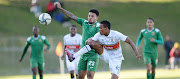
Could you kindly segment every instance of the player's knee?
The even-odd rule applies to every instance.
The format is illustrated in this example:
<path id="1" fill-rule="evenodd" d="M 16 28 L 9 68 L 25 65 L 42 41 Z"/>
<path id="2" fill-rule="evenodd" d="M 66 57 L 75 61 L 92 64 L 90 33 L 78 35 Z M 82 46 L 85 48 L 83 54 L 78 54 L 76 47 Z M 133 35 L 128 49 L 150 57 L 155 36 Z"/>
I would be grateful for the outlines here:
<path id="1" fill-rule="evenodd" d="M 89 79 L 93 79 L 93 77 L 91 73 L 89 72 L 87 72 L 87 78 Z"/>

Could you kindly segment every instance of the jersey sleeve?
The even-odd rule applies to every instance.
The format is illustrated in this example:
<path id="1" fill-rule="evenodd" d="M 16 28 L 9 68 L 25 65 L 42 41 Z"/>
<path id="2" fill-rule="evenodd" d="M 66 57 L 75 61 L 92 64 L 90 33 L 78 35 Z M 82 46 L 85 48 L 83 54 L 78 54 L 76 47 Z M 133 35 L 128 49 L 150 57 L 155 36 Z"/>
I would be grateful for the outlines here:
<path id="1" fill-rule="evenodd" d="M 42 38 L 44 42 L 47 46 L 47 49 L 50 49 L 50 45 L 45 36 L 42 36 Z"/>
<path id="2" fill-rule="evenodd" d="M 82 36 L 80 34 L 80 45 L 82 45 Z"/>
<path id="3" fill-rule="evenodd" d="M 157 39 L 155 39 L 155 43 L 163 45 L 164 41 L 163 43 L 163 38 L 159 29 L 156 29 L 157 35 Z"/>
<path id="4" fill-rule="evenodd" d="M 64 43 L 64 47 L 66 44 L 66 42 L 65 39 L 66 41 L 65 37 L 65 35 L 63 39 Z"/>
<path id="5" fill-rule="evenodd" d="M 93 38 L 92 36 L 92 40 L 97 41 L 98 41 L 98 38 L 100 34 L 99 32 L 95 34 Z"/>
<path id="6" fill-rule="evenodd" d="M 81 26 L 85 20 L 86 19 L 81 18 L 77 18 L 77 24 L 78 22 Z"/>
<path id="7" fill-rule="evenodd" d="M 144 29 L 142 30 L 141 31 L 139 34 L 136 44 L 136 46 L 139 46 L 142 40 L 143 36 L 142 32 L 143 34 L 143 31 L 146 31 Z"/>
<path id="8" fill-rule="evenodd" d="M 124 41 L 126 40 L 127 36 L 119 32 L 116 32 L 118 39 Z"/>
<path id="9" fill-rule="evenodd" d="M 25 47 L 23 51 L 23 53 L 21 57 L 22 60 L 24 56 L 25 55 L 30 44 L 31 37 L 28 37 L 27 40 Z"/>

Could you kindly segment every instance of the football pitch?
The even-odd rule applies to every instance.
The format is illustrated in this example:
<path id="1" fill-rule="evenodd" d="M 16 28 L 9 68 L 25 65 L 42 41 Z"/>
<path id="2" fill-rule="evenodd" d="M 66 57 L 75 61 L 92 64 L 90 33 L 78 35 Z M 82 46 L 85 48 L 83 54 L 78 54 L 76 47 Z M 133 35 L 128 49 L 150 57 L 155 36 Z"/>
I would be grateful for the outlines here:
<path id="1" fill-rule="evenodd" d="M 121 70 L 120 75 L 120 77 L 118 78 L 123 79 L 146 79 L 146 71 L 145 69 L 143 70 Z M 157 79 L 180 79 L 180 69 L 173 70 L 157 69 L 156 78 Z M 44 79 L 70 79 L 70 77 L 68 73 L 64 74 L 44 74 Z M 0 79 L 32 79 L 32 75 L 15 75 L 13 76 L 1 76 Z M 110 79 L 111 77 L 111 76 L 110 72 L 96 72 L 94 79 Z M 38 75 L 37 78 L 38 79 L 39 79 Z"/>

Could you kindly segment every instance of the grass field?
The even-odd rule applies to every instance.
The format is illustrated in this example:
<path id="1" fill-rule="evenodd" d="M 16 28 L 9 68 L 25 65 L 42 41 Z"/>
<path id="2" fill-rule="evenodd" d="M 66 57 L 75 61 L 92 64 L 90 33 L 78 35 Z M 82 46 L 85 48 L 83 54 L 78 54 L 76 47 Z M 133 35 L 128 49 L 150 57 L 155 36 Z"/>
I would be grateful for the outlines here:
<path id="1" fill-rule="evenodd" d="M 118 78 L 123 79 L 146 79 L 146 70 L 122 70 L 120 73 L 120 77 Z M 172 70 L 157 69 L 156 78 L 157 79 L 180 79 L 180 69 Z M 70 78 L 69 74 L 45 74 L 44 77 L 44 79 L 70 79 Z M 32 75 L 16 75 L 14 76 L 1 76 L 0 79 L 32 79 L 32 77 L 31 77 Z M 95 75 L 95 79 L 110 79 L 111 77 L 111 76 L 110 72 L 97 72 Z M 36 76 L 38 77 L 37 79 L 40 77 Z"/>

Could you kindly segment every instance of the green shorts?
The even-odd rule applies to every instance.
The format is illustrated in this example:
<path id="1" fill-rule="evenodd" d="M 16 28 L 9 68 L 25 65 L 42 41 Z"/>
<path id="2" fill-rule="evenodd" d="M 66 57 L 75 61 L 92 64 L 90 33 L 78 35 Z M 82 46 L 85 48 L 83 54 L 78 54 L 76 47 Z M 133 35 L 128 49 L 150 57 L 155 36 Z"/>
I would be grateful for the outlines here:
<path id="1" fill-rule="evenodd" d="M 156 67 L 158 63 L 158 54 L 156 53 L 148 53 L 144 52 L 143 54 L 144 58 L 144 63 L 147 64 L 152 63 L 150 64 L 154 67 Z"/>
<path id="2" fill-rule="evenodd" d="M 99 62 L 99 58 L 92 58 L 84 59 L 81 57 L 78 64 L 78 70 L 82 70 L 93 71 L 95 72 L 97 68 Z"/>
<path id="3" fill-rule="evenodd" d="M 43 70 L 44 68 L 45 63 L 44 62 L 43 60 L 30 59 L 31 68 L 38 67 L 38 69 Z"/>

